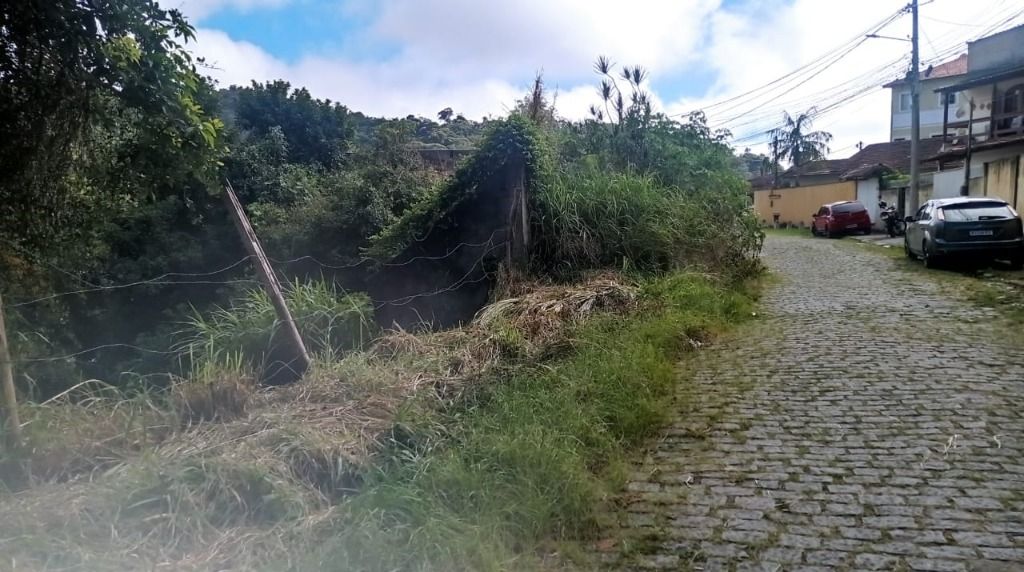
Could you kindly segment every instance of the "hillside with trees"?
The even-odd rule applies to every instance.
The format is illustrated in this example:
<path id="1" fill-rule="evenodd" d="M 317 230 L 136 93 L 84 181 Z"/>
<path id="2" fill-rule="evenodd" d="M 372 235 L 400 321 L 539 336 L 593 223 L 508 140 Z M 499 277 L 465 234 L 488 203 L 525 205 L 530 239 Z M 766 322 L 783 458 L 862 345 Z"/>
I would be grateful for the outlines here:
<path id="1" fill-rule="evenodd" d="M 0 536 L 5 557 L 31 570 L 120 570 L 325 569 L 409 570 L 533 568 L 553 541 L 583 538 L 597 526 L 599 501 L 621 482 L 623 462 L 666 421 L 679 358 L 750 314 L 762 235 L 748 210 L 747 183 L 724 133 L 711 130 L 699 112 L 680 122 L 653 110 L 641 66 L 618 67 L 601 57 L 592 117 L 576 122 L 560 117 L 540 76 L 507 115 L 474 122 L 448 107 L 434 117 L 374 118 L 281 80 L 230 87 L 214 85 L 185 49 L 195 32 L 180 13 L 147 0 L 90 1 L 6 3 L 0 10 L 0 247 L 0 288 L 21 424 L 0 430 Z M 282 327 L 224 204 L 225 185 L 235 191 L 265 249 L 314 364 L 299 379 L 282 387 L 266 372 L 281 359 Z M 513 263 L 502 220 L 480 216 L 488 197 L 503 196 L 511 168 L 521 169 L 526 249 Z M 386 305 L 420 310 L 419 301 L 443 295 L 462 302 L 462 315 L 403 329 L 387 318 Z M 472 149 L 452 173 L 423 162 L 421 149 Z M 484 224 L 483 241 L 464 239 L 469 224 Z M 381 284 L 405 288 L 401 295 L 383 296 Z"/>

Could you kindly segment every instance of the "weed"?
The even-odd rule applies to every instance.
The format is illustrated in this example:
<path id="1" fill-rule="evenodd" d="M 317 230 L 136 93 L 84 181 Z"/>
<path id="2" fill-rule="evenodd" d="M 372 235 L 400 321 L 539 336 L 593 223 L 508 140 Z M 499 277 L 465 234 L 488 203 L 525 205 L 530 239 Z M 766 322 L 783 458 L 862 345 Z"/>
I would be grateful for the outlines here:
<path id="1" fill-rule="evenodd" d="M 195 314 L 188 322 L 178 347 L 188 371 L 197 363 L 233 360 L 240 356 L 244 357 L 244 366 L 260 375 L 269 364 L 285 359 L 279 346 L 282 333 L 271 301 L 263 290 L 251 290 L 241 298 L 233 301 L 229 307 L 217 309 L 207 315 Z M 323 281 L 293 282 L 285 293 L 292 315 L 308 350 L 314 353 L 336 353 L 363 347 L 371 339 L 374 329 L 369 299 L 364 294 L 345 294 Z"/>

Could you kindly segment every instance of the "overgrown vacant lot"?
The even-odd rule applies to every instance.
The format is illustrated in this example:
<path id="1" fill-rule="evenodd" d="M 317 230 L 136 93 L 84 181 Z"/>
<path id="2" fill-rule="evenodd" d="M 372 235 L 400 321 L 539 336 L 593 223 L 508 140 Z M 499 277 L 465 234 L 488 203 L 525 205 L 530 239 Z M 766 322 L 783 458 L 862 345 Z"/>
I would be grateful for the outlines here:
<path id="1" fill-rule="evenodd" d="M 596 527 L 598 503 L 623 482 L 629 451 L 652 435 L 668 418 L 679 356 L 751 314 L 750 286 L 695 273 L 680 273 L 638 282 L 610 273 L 571 287 L 535 285 L 485 308 L 471 325 L 453 331 L 419 335 L 397 332 L 384 335 L 372 347 L 337 360 L 324 360 L 301 382 L 291 387 L 250 391 L 243 383 L 210 385 L 210 393 L 187 396 L 224 416 L 186 426 L 179 396 L 148 395 L 126 400 L 102 391 L 74 404 L 56 401 L 28 409 L 33 474 L 52 480 L 0 496 L 0 538 L 5 565 L 17 570 L 257 569 L 338 570 L 533 568 L 549 541 L 585 536 Z"/>

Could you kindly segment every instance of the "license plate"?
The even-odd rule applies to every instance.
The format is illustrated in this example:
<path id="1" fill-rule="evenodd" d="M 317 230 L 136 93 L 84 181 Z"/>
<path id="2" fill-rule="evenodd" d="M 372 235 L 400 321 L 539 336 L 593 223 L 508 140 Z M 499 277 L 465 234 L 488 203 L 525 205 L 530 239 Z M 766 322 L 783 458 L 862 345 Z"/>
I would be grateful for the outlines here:
<path id="1" fill-rule="evenodd" d="M 969 235 L 973 237 L 978 236 L 993 236 L 994 232 L 993 230 L 969 230 Z"/>
<path id="2" fill-rule="evenodd" d="M 846 228 L 850 229 L 855 228 L 857 228 L 858 225 L 856 224 L 850 224 L 849 226 L 848 224 Z"/>

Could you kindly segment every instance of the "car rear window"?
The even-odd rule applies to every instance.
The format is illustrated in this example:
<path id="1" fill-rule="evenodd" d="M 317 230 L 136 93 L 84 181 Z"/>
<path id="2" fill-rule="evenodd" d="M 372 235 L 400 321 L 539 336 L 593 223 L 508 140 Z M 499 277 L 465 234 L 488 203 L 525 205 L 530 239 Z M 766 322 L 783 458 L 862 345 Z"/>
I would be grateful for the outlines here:
<path id="1" fill-rule="evenodd" d="M 1013 213 L 1007 205 L 1000 203 L 966 203 L 946 206 L 942 208 L 945 220 L 957 222 L 968 222 L 986 220 L 994 220 L 1010 218 L 1014 217 Z"/>
<path id="2" fill-rule="evenodd" d="M 864 206 L 859 203 L 843 203 L 845 204 L 834 205 L 831 210 L 835 213 L 851 213 L 858 212 L 866 210 Z"/>

